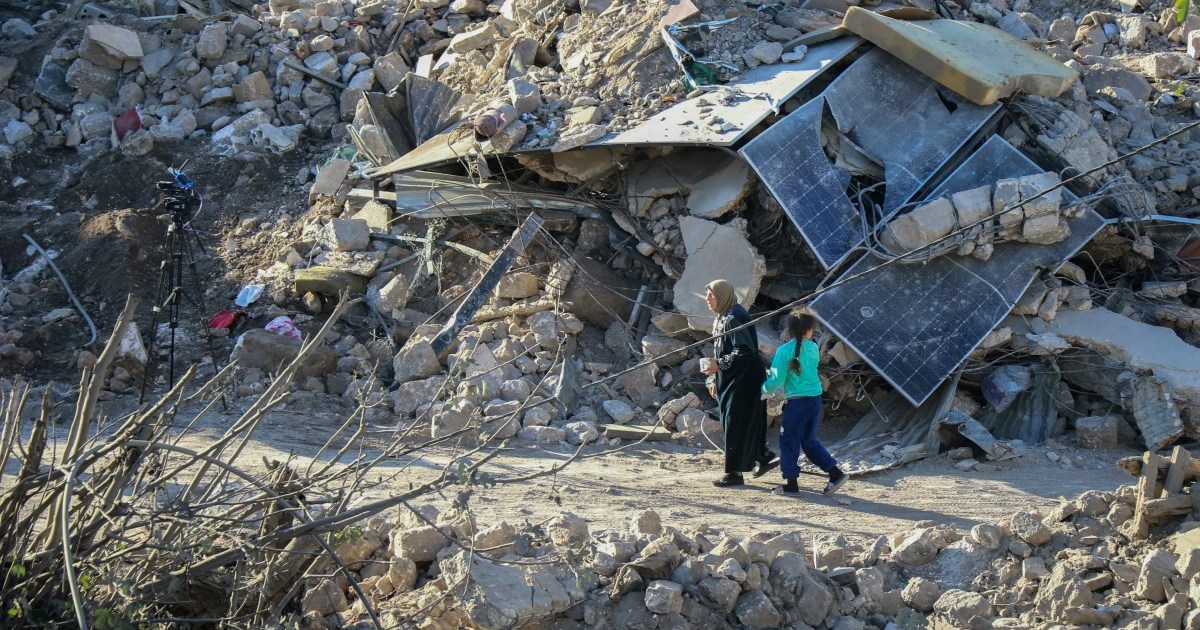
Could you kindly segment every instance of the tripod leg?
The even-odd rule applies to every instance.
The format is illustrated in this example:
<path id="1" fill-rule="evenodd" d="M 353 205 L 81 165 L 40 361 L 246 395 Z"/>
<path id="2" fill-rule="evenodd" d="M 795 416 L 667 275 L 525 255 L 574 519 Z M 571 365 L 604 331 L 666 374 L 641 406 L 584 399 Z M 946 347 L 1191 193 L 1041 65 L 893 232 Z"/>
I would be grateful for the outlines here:
<path id="1" fill-rule="evenodd" d="M 183 256 L 189 268 L 194 293 L 191 300 L 199 316 L 201 328 L 205 333 L 205 339 L 212 362 L 214 377 L 220 374 L 218 357 L 211 335 L 207 334 L 207 322 L 206 318 L 207 312 L 203 291 L 200 284 L 198 270 L 196 265 L 195 256 L 187 237 L 188 232 L 181 232 Z M 201 251 L 205 251 L 198 235 L 192 234 L 197 246 Z M 223 409 L 228 409 L 224 393 L 222 391 L 221 400 Z"/>
<path id="2" fill-rule="evenodd" d="M 168 234 L 168 244 L 167 255 L 160 265 L 160 272 L 158 285 L 156 289 L 154 301 L 152 305 L 152 316 L 150 328 L 148 332 L 150 341 L 147 345 L 147 362 L 143 372 L 143 380 L 139 398 L 139 404 L 143 404 L 149 381 L 153 380 L 154 372 L 152 368 L 157 344 L 157 328 L 162 310 L 166 304 L 166 299 L 170 298 L 164 296 L 169 280 L 172 276 L 170 266 L 170 234 Z"/>

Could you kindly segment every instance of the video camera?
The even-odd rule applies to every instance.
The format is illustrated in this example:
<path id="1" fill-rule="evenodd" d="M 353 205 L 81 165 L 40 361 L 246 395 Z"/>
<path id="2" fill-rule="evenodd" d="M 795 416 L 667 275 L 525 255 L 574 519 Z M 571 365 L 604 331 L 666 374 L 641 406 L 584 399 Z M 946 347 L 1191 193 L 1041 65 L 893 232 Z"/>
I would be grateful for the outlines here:
<path id="1" fill-rule="evenodd" d="M 197 197 L 193 182 L 182 170 L 171 167 L 167 170 L 172 177 L 171 181 L 160 181 L 156 182 L 156 188 L 163 192 L 163 202 L 167 209 L 177 216 L 186 220 L 192 213 Z"/>

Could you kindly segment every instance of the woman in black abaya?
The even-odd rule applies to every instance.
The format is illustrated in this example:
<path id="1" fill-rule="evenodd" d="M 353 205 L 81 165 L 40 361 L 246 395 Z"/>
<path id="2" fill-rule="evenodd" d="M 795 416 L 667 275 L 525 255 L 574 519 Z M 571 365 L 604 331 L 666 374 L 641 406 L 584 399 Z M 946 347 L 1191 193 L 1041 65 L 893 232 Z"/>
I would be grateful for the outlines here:
<path id="1" fill-rule="evenodd" d="M 733 286 L 727 280 L 715 280 L 706 287 L 706 303 L 717 316 L 713 331 L 716 344 L 716 359 L 702 359 L 701 370 L 708 375 L 709 392 L 717 399 L 725 441 L 725 475 L 713 482 L 717 486 L 736 486 L 744 483 L 743 472 L 752 471 L 756 478 L 778 465 L 779 459 L 766 448 L 766 409 L 761 397 L 761 385 L 767 375 L 758 351 L 757 335 L 753 325 L 734 331 L 751 320 L 747 311 L 736 302 Z"/>

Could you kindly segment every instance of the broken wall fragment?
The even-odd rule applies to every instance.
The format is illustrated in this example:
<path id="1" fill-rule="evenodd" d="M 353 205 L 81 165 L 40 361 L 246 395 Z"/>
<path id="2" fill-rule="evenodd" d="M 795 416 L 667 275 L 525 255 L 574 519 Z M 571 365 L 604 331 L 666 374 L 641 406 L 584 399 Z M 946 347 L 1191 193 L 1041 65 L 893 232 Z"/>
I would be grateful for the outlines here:
<path id="1" fill-rule="evenodd" d="M 1078 77 L 1078 73 L 1006 32 L 982 23 L 945 19 L 908 21 L 895 19 L 858 7 L 849 7 L 842 24 L 849 30 L 865 38 L 941 84 L 979 105 L 990 105 L 1015 93 L 1025 93 L 1054 98 L 1063 94 Z"/>
<path id="2" fill-rule="evenodd" d="M 748 241 L 744 230 L 736 222 L 721 224 L 692 217 L 681 217 L 680 227 L 688 254 L 683 273 L 674 286 L 674 304 L 679 311 L 687 316 L 689 327 L 702 331 L 711 330 L 715 318 L 704 299 L 706 285 L 716 279 L 725 279 L 733 285 L 738 303 L 748 307 L 754 303 L 765 271 L 765 260 Z"/>

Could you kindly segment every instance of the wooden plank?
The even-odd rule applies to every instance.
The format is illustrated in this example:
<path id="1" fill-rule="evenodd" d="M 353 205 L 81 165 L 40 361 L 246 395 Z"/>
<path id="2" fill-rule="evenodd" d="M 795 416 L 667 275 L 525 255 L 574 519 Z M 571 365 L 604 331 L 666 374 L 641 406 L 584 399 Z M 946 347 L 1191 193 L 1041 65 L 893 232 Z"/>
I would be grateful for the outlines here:
<path id="1" fill-rule="evenodd" d="M 1144 501 L 1141 511 L 1151 520 L 1160 519 L 1170 516 L 1177 516 L 1190 514 L 1192 510 L 1192 502 L 1190 496 L 1182 494 Z"/>
<path id="2" fill-rule="evenodd" d="M 672 439 L 672 432 L 660 426 L 640 425 L 603 424 L 606 437 L 631 440 L 666 441 Z"/>
<path id="3" fill-rule="evenodd" d="M 1169 466 L 1164 483 L 1164 496 L 1170 497 L 1181 492 L 1190 460 L 1190 455 L 1188 451 L 1181 446 L 1175 446 L 1171 457 Z"/>
<path id="4" fill-rule="evenodd" d="M 1129 456 L 1118 459 L 1117 465 L 1133 477 L 1140 477 L 1143 465 L 1142 458 L 1137 456 Z M 1190 480 L 1194 480 L 1200 477 L 1200 459 L 1191 456 L 1189 451 L 1189 460 L 1183 480 L 1185 484 Z M 1169 467 L 1170 462 L 1164 458 L 1160 458 L 1162 463 L 1160 473 L 1166 473 Z"/>
<path id="5" fill-rule="evenodd" d="M 1137 502 L 1131 534 L 1133 538 L 1139 538 L 1143 539 L 1148 536 L 1150 523 L 1145 513 L 1145 503 L 1158 497 L 1159 486 L 1158 479 L 1158 471 L 1163 462 L 1163 458 L 1155 453 L 1146 451 L 1143 456 L 1142 474 L 1139 480 L 1137 488 Z"/>

